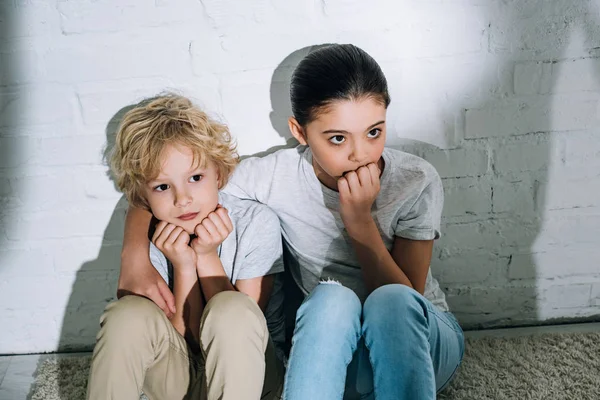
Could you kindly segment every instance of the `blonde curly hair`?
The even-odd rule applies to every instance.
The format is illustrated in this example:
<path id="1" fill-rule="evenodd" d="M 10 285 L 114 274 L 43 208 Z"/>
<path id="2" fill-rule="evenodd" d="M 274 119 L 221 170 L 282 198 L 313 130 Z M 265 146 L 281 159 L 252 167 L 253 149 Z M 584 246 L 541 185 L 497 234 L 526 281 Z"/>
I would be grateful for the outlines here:
<path id="1" fill-rule="evenodd" d="M 166 145 L 179 144 L 193 151 L 195 165 L 202 168 L 212 161 L 218 172 L 220 189 L 225 186 L 239 159 L 236 149 L 227 126 L 212 119 L 184 96 L 168 93 L 142 101 L 124 115 L 117 132 L 115 145 L 110 158 L 111 169 L 115 177 L 117 186 L 125 195 L 131 206 L 150 209 L 143 193 L 143 187 L 159 175 L 161 166 L 161 155 Z"/>

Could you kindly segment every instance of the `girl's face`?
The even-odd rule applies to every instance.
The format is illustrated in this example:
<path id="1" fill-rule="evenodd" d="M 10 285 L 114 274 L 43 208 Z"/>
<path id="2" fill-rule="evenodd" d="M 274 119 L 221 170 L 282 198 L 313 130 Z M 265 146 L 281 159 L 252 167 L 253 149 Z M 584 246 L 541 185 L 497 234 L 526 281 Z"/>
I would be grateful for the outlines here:
<path id="1" fill-rule="evenodd" d="M 294 118 L 290 118 L 289 123 L 293 135 L 302 144 L 310 146 L 313 156 L 313 166 L 318 179 L 324 184 L 332 189 L 337 190 L 337 180 L 347 172 L 356 170 L 361 167 L 371 163 L 376 163 L 382 171 L 384 166 L 381 158 L 386 138 L 386 106 L 371 98 L 365 98 L 354 101 L 340 100 L 332 103 L 304 128 L 300 126 Z"/>

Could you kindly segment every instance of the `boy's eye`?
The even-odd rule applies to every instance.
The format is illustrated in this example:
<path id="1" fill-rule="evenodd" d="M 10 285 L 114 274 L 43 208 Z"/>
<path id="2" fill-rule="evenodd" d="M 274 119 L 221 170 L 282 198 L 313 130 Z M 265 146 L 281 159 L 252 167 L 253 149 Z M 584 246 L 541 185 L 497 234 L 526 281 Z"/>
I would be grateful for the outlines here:
<path id="1" fill-rule="evenodd" d="M 166 190 L 170 187 L 169 186 L 168 184 L 161 184 L 154 187 L 155 192 L 156 191 L 161 192 Z"/>
<path id="2" fill-rule="evenodd" d="M 203 176 L 199 174 L 195 175 L 194 174 L 191 178 L 190 176 L 189 182 L 197 182 L 201 180 Z"/>
<path id="3" fill-rule="evenodd" d="M 375 128 L 370 131 L 369 132 L 367 135 L 369 138 L 375 138 L 380 136 L 381 134 L 381 129 L 377 128 Z"/>
<path id="4" fill-rule="evenodd" d="M 336 145 L 338 145 L 344 142 L 345 140 L 344 136 L 340 135 L 337 135 L 332 137 L 328 140 L 332 143 Z"/>

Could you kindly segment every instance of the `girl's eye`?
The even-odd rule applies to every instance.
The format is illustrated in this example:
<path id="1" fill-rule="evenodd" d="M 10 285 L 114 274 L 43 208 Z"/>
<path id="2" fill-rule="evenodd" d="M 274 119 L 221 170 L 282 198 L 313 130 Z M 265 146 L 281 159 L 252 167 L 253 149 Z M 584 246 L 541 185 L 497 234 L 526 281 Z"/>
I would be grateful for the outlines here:
<path id="1" fill-rule="evenodd" d="M 158 192 L 162 192 L 168 189 L 169 187 L 169 185 L 165 184 L 160 184 L 153 189 Z"/>
<path id="2" fill-rule="evenodd" d="M 344 142 L 345 140 L 344 136 L 340 135 L 337 135 L 332 137 L 328 140 L 332 143 L 336 145 L 338 145 Z"/>
<path id="3" fill-rule="evenodd" d="M 201 180 L 202 179 L 202 175 L 198 174 L 196 175 L 192 175 L 194 176 L 190 177 L 189 182 L 197 182 Z"/>
<path id="4" fill-rule="evenodd" d="M 375 128 L 370 131 L 369 132 L 367 135 L 369 138 L 376 138 L 380 136 L 381 134 L 381 129 L 377 128 Z"/>

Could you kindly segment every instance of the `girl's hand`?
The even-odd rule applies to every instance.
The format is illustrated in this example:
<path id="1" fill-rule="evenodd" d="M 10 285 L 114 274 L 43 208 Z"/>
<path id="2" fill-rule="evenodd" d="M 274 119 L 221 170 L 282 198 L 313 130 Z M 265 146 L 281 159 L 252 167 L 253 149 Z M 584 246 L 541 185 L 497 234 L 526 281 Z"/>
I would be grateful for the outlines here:
<path id="1" fill-rule="evenodd" d="M 156 246 L 165 256 L 173 264 L 174 268 L 195 270 L 196 260 L 196 254 L 189 245 L 190 237 L 188 233 L 182 228 L 173 224 L 168 223 L 164 221 L 160 221 L 157 225 L 153 236 L 152 241 Z"/>
<path id="2" fill-rule="evenodd" d="M 197 237 L 192 241 L 191 245 L 197 256 L 202 257 L 211 254 L 215 254 L 218 247 L 233 230 L 233 225 L 228 215 L 227 210 L 219 205 L 216 210 L 212 212 L 196 226 L 195 233 Z"/>
<path id="3" fill-rule="evenodd" d="M 371 163 L 354 171 L 346 173 L 343 177 L 338 180 L 338 189 L 340 197 L 340 214 L 347 231 L 356 228 L 372 220 L 371 213 L 371 209 L 374 202 L 378 195 L 380 188 L 380 171 L 376 163 Z"/>

